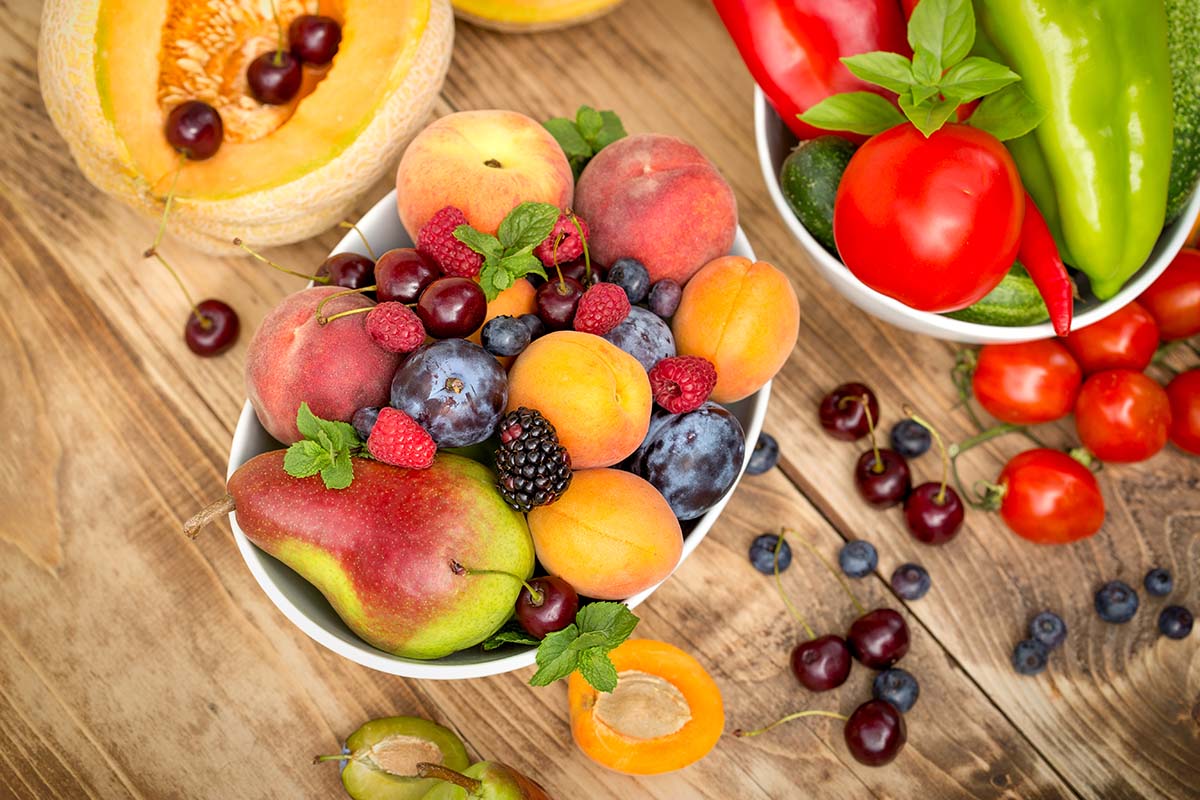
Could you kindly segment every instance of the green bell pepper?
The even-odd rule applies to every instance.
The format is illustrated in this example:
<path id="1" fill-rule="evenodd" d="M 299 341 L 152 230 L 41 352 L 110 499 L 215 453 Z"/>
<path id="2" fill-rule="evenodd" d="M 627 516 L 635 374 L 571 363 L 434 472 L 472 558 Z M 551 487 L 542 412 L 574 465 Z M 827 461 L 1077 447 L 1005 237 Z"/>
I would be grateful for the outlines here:
<path id="1" fill-rule="evenodd" d="M 1026 187 L 1047 219 L 1066 261 L 1089 277 L 1094 294 L 1102 300 L 1113 296 L 1150 255 L 1164 224 L 1173 135 L 1172 85 L 1167 49 L 1167 22 L 1163 0 L 973 0 L 984 48 L 994 46 L 1001 60 L 1022 76 L 1022 87 L 1049 114 L 1033 133 L 1009 143 Z"/>

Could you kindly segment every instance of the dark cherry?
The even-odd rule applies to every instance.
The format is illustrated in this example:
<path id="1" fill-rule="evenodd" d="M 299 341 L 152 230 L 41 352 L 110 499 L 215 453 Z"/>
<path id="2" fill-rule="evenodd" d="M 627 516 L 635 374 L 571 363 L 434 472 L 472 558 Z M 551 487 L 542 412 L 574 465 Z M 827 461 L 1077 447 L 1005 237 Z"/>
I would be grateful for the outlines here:
<path id="1" fill-rule="evenodd" d="M 556 276 L 538 288 L 536 295 L 536 305 L 538 315 L 550 331 L 567 329 L 571 327 L 575 311 L 584 288 L 580 282 L 572 278 L 565 278 L 560 281 Z"/>
<path id="2" fill-rule="evenodd" d="M 877 421 L 879 417 L 878 402 L 873 392 L 866 386 L 860 383 L 852 382 L 837 387 L 823 398 L 819 407 L 819 417 L 822 427 L 835 438 L 847 441 L 854 441 L 868 434 L 870 426 L 861 398 L 867 396 L 871 419 Z"/>
<path id="3" fill-rule="evenodd" d="M 394 301 L 404 303 L 415 303 L 428 285 L 443 274 L 432 259 L 412 248 L 396 248 L 383 253 L 376 262 L 374 270 L 377 287 L 376 294 L 379 302 Z"/>
<path id="4" fill-rule="evenodd" d="M 910 533 L 918 540 L 926 544 L 939 545 L 946 543 L 955 537 L 961 527 L 964 517 L 964 506 L 958 494 L 953 488 L 946 486 L 942 495 L 943 485 L 935 482 L 927 482 L 918 486 L 909 494 L 904 506 L 905 518 Z"/>
<path id="5" fill-rule="evenodd" d="M 329 63 L 337 52 L 342 36 L 341 28 L 337 21 L 326 16 L 307 14 L 296 17 L 289 26 L 289 43 L 293 54 L 300 60 L 306 63 L 319 66 Z"/>
<path id="6" fill-rule="evenodd" d="M 516 603 L 516 618 L 524 630 L 532 636 L 540 639 L 553 632 L 561 630 L 574 622 L 579 605 L 578 594 L 571 585 L 558 576 L 546 576 L 532 579 L 528 583 L 540 594 L 538 598 L 533 597 L 528 588 L 522 588 Z"/>
<path id="7" fill-rule="evenodd" d="M 790 660 L 791 668 L 798 681 L 810 691 L 821 692 L 833 689 L 841 685 L 847 680 L 852 664 L 851 656 L 844 639 L 835 635 L 827 635 L 799 643 L 792 651 Z"/>
<path id="8" fill-rule="evenodd" d="M 596 283 L 604 281 L 605 270 L 593 261 L 591 268 L 591 281 L 586 280 L 586 262 L 581 258 L 563 265 L 560 268 L 564 277 L 574 279 L 586 288 Z M 537 288 L 545 284 L 548 280 L 531 273 L 525 277 Z M 551 280 L 557 280 L 558 274 L 553 268 L 546 268 Z"/>
<path id="9" fill-rule="evenodd" d="M 903 715 L 888 702 L 881 700 L 871 700 L 862 704 L 851 714 L 844 727 L 844 738 L 851 755 L 862 764 L 875 767 L 885 765 L 893 760 L 906 743 L 906 728 Z"/>
<path id="10" fill-rule="evenodd" d="M 196 313 L 189 312 L 184 335 L 185 341 L 190 350 L 199 356 L 208 357 L 214 356 L 230 348 L 237 340 L 240 327 L 238 315 L 229 305 L 222 301 L 209 298 L 198 303 L 196 309 L 205 322 L 197 318 Z"/>
<path id="11" fill-rule="evenodd" d="M 892 665 L 907 653 L 909 646 L 909 630 L 902 616 L 894 610 L 887 608 L 881 608 L 867 612 L 854 621 L 846 637 L 846 641 L 852 655 L 860 661 L 863 665 L 873 669 L 884 669 Z"/>
<path id="12" fill-rule="evenodd" d="M 462 277 L 442 277 L 430 283 L 418 300 L 416 311 L 430 336 L 439 339 L 467 337 L 482 325 L 486 315 L 487 301 L 483 289 L 473 280 Z"/>
<path id="13" fill-rule="evenodd" d="M 177 151 L 183 154 L 190 160 L 198 161 L 210 158 L 218 151 L 223 139 L 223 124 L 219 113 L 209 104 L 196 100 L 192 100 L 179 104 L 169 113 L 165 127 L 165 133 L 168 143 Z"/>
<path id="14" fill-rule="evenodd" d="M 369 257 L 355 253 L 347 252 L 329 256 L 315 274 L 320 277 L 328 277 L 331 285 L 349 289 L 358 289 L 375 284 L 375 264 Z"/>
<path id="15" fill-rule="evenodd" d="M 285 51 L 270 51 L 259 56 L 252 61 L 247 71 L 247 81 L 252 95 L 261 103 L 269 105 L 283 105 L 291 101 L 299 91 L 302 77 L 301 62 L 290 53 Z"/>
<path id="16" fill-rule="evenodd" d="M 878 461 L 874 450 L 865 451 L 857 461 L 854 472 L 854 480 L 859 493 L 867 503 L 877 508 L 888 508 L 902 502 L 912 488 L 911 473 L 905 458 L 893 450 L 882 448 L 878 451 Z"/>

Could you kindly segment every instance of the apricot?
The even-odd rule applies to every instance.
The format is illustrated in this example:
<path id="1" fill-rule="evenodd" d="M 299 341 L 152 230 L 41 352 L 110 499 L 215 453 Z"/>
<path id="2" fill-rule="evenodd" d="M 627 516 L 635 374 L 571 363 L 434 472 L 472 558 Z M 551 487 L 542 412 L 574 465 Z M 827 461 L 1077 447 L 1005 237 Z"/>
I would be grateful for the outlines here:
<path id="1" fill-rule="evenodd" d="M 585 168 L 576 186 L 575 209 L 589 223 L 592 258 L 608 266 L 620 257 L 632 257 L 644 263 L 653 282 L 669 277 L 683 284 L 708 261 L 729 252 L 737 229 L 737 207 L 733 191 L 712 163 L 697 148 L 677 138 L 656 134 L 644 134 L 627 137 L 605 147 Z"/>
<path id="2" fill-rule="evenodd" d="M 569 677 L 568 696 L 572 735 L 578 747 L 595 762 L 612 770 L 635 775 L 658 774 L 683 768 L 703 758 L 715 746 L 724 729 L 723 703 L 719 688 L 701 664 L 693 656 L 666 642 L 631 638 L 609 653 L 618 674 L 617 688 L 610 694 L 597 692 L 577 671 Z"/>
<path id="3" fill-rule="evenodd" d="M 725 256 L 709 262 L 686 285 L 672 325 L 679 355 L 703 356 L 715 365 L 719 377 L 710 399 L 722 403 L 737 401 L 757 391 L 781 369 L 796 344 L 799 330 L 800 311 L 796 295 L 786 275 L 767 262 L 752 262 L 745 257 Z"/>
<path id="4" fill-rule="evenodd" d="M 509 373 L 508 411 L 523 406 L 539 410 L 556 428 L 560 441 L 569 453 L 574 469 L 584 469 L 614 465 L 632 454 L 645 437 L 649 425 L 652 397 L 646 372 L 636 359 L 598 336 L 572 331 L 557 331 L 535 340 L 518 356 Z"/>
<path id="5" fill-rule="evenodd" d="M 657 584 L 671 573 L 680 559 L 683 541 L 680 525 L 663 496 L 647 481 L 631 473 L 609 468 L 576 471 L 569 486 L 561 498 L 552 504 L 536 507 L 529 512 L 528 521 L 538 558 L 547 571 L 564 579 L 581 595 L 606 600 L 625 599 Z"/>

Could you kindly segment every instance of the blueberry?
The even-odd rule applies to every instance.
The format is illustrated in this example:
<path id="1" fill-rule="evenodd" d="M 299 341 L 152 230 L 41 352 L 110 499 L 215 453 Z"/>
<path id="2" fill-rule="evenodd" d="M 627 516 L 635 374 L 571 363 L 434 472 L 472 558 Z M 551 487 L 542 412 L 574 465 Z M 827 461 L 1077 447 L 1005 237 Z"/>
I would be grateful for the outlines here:
<path id="1" fill-rule="evenodd" d="M 775 549 L 780 537 L 774 534 L 762 534 L 754 539 L 749 550 L 749 557 L 752 564 L 757 570 L 765 574 L 773 575 L 775 570 Z M 778 558 L 778 567 L 780 572 L 785 571 L 791 563 L 792 555 L 790 546 L 785 539 L 779 547 Z"/>
<path id="2" fill-rule="evenodd" d="M 1031 620 L 1029 628 L 1030 637 L 1044 645 L 1049 651 L 1057 648 L 1066 639 L 1067 631 L 1065 623 L 1061 617 L 1053 612 L 1047 610 L 1038 614 Z"/>
<path id="3" fill-rule="evenodd" d="M 517 317 L 529 330 L 531 340 L 539 338 L 545 333 L 545 324 L 537 314 L 533 313 L 527 313 Z"/>
<path id="4" fill-rule="evenodd" d="M 1146 575 L 1144 579 L 1144 586 L 1147 592 L 1154 596 L 1166 596 L 1173 590 L 1173 579 L 1170 573 L 1165 569 L 1157 567 L 1150 570 Z"/>
<path id="5" fill-rule="evenodd" d="M 661 359 L 676 355 L 676 345 L 669 325 L 660 318 L 644 308 L 634 306 L 624 320 L 602 337 L 636 359 L 647 372 Z"/>
<path id="6" fill-rule="evenodd" d="M 625 292 L 631 304 L 641 303 L 646 297 L 650 289 L 650 278 L 646 267 L 640 262 L 631 258 L 620 258 L 615 261 L 608 270 L 606 281 L 620 286 Z"/>
<path id="7" fill-rule="evenodd" d="M 380 408 L 376 407 L 364 407 L 359 409 L 354 413 L 351 423 L 358 435 L 364 442 L 368 439 L 380 413 Z"/>
<path id="8" fill-rule="evenodd" d="M 891 586 L 902 599 L 909 600 L 917 600 L 924 596 L 931 587 L 931 580 L 929 574 L 922 566 L 912 563 L 904 563 L 896 569 L 891 578 Z"/>
<path id="9" fill-rule="evenodd" d="M 779 445 L 775 438 L 763 431 L 759 436 L 746 469 L 747 475 L 758 475 L 766 472 L 776 466 L 779 456 Z"/>
<path id="10" fill-rule="evenodd" d="M 679 283 L 669 278 L 665 278 L 652 285 L 648 300 L 650 310 L 661 318 L 668 319 L 673 316 L 677 309 L 682 295 L 682 289 Z"/>
<path id="11" fill-rule="evenodd" d="M 515 356 L 522 352 L 531 341 L 532 333 L 529 327 L 520 320 L 511 316 L 500 315 L 493 318 L 483 325 L 481 332 L 481 343 L 485 350 L 496 356 Z"/>
<path id="12" fill-rule="evenodd" d="M 890 435 L 891 448 L 906 458 L 915 458 L 929 450 L 932 441 L 930 431 L 922 425 L 911 419 L 905 419 L 896 423 L 891 430 Z"/>
<path id="13" fill-rule="evenodd" d="M 904 669 L 892 667 L 876 675 L 873 682 L 872 691 L 874 699 L 886 701 L 902 713 L 907 713 L 915 704 L 919 696 L 920 690 L 918 682 L 913 675 Z"/>
<path id="14" fill-rule="evenodd" d="M 1049 652 L 1044 644 L 1036 640 L 1028 639 L 1018 643 L 1014 649 L 1012 656 L 1012 663 L 1015 670 L 1021 675 L 1035 675 L 1041 673 L 1046 668 Z"/>
<path id="15" fill-rule="evenodd" d="M 862 578 L 874 571 L 878 564 L 878 555 L 875 547 L 867 541 L 857 540 L 846 543 L 839 552 L 839 566 L 846 575 L 853 578 Z"/>
<path id="16" fill-rule="evenodd" d="M 1138 608 L 1139 602 L 1137 593 L 1128 585 L 1121 581 L 1111 581 L 1100 588 L 1096 593 L 1094 603 L 1097 613 L 1104 621 L 1112 623 L 1124 623 L 1132 619 Z"/>
<path id="17" fill-rule="evenodd" d="M 1158 626 L 1161 633 L 1171 639 L 1183 639 L 1189 635 L 1193 627 L 1194 619 L 1191 612 L 1181 606 L 1173 605 L 1162 608 L 1158 620 Z"/>

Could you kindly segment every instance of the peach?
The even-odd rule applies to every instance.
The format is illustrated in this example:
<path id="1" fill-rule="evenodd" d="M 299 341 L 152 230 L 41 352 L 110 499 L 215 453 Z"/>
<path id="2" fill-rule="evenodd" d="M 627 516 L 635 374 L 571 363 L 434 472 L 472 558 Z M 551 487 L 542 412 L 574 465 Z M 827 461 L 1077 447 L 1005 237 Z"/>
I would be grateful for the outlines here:
<path id="1" fill-rule="evenodd" d="M 633 257 L 647 266 L 652 282 L 669 277 L 683 284 L 705 263 L 730 251 L 737 228 L 737 208 L 733 191 L 711 162 L 696 148 L 679 139 L 659 134 L 644 134 L 624 138 L 604 148 L 584 169 L 576 187 L 575 210 L 590 224 L 592 258 L 608 266 L 621 257 Z"/>
<path id="2" fill-rule="evenodd" d="M 302 438 L 294 421 L 301 402 L 306 402 L 319 418 L 349 422 L 358 407 L 388 405 L 391 381 L 402 358 L 377 346 L 365 330 L 365 314 L 353 315 L 321 325 L 316 321 L 315 310 L 321 299 L 344 290 L 338 287 L 321 286 L 304 289 L 284 298 L 263 320 L 250 343 L 246 357 L 245 380 L 247 395 L 264 429 L 280 442 L 288 445 Z M 347 310 L 375 305 L 371 300 L 356 294 L 335 298 L 323 307 L 322 314 L 328 316 Z"/>
<path id="3" fill-rule="evenodd" d="M 644 439 L 648 430 L 652 399 L 647 373 L 636 359 L 598 336 L 572 331 L 557 331 L 535 340 L 518 356 L 509 373 L 508 411 L 523 406 L 539 410 L 554 426 L 576 469 L 611 466 L 628 457 Z"/>
<path id="4" fill-rule="evenodd" d="M 571 205 L 574 185 L 572 171 L 560 146 L 544 127 L 524 114 L 503 110 L 480 110 L 454 113 L 434 121 L 416 136 L 406 149 L 397 172 L 397 206 L 402 223 L 415 242 L 419 230 L 431 216 L 445 206 L 461 208 L 472 227 L 494 235 L 501 221 L 514 206 L 527 201 L 543 201 L 564 209 Z"/>
<path id="5" fill-rule="evenodd" d="M 767 262 L 753 262 L 743 257 L 725 256 L 706 264 L 685 287 L 672 327 L 679 355 L 703 356 L 715 365 L 719 379 L 710 398 L 722 404 L 739 400 L 755 392 L 771 379 L 785 363 L 797 341 L 800 315 L 797 297 L 786 275 Z"/>
<path id="6" fill-rule="evenodd" d="M 655 585 L 671 573 L 680 559 L 683 541 L 680 525 L 664 499 L 653 486 L 638 476 L 617 469 L 603 468 L 575 472 L 571 483 L 560 499 L 552 504 L 536 507 L 527 516 L 538 559 L 549 573 L 564 578 L 579 594 L 598 599 L 615 600 L 624 599 Z"/>

